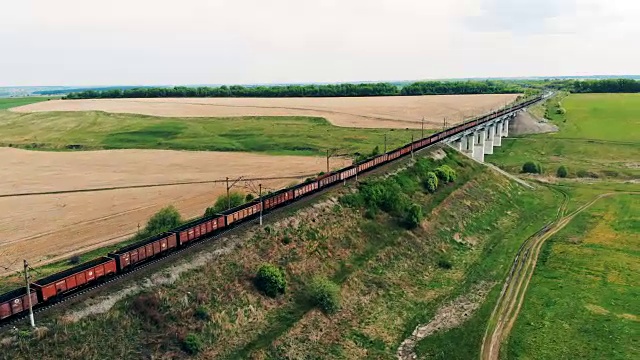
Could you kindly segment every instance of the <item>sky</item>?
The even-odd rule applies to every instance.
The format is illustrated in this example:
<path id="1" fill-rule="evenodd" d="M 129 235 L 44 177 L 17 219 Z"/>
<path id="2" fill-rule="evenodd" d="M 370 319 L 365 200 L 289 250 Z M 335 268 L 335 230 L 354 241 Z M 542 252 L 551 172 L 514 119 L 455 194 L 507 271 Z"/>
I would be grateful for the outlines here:
<path id="1" fill-rule="evenodd" d="M 120 0 L 98 1 L 76 0 L 20 0 L 3 3 L 0 19 L 0 86 L 236 84 L 412 80 L 447 78 L 640 74 L 640 0 L 324 0 L 320 1 L 288 0 Z"/>

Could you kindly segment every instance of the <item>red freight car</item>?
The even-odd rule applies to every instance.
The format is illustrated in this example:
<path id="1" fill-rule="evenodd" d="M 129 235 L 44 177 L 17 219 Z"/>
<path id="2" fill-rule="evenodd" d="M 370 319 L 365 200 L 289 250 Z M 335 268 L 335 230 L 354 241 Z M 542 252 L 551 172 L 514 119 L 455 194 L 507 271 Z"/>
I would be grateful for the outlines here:
<path id="1" fill-rule="evenodd" d="M 255 200 L 245 204 L 233 209 L 231 209 L 225 212 L 224 213 L 226 217 L 226 225 L 228 226 L 233 223 L 254 215 L 259 213 L 261 204 L 259 200 Z"/>
<path id="2" fill-rule="evenodd" d="M 219 215 L 215 215 L 210 217 L 201 218 L 183 225 L 171 231 L 173 233 L 177 234 L 177 239 L 180 246 L 188 242 L 198 239 L 199 237 L 207 235 L 217 230 L 225 227 L 225 221 L 224 216 Z"/>
<path id="3" fill-rule="evenodd" d="M 293 190 L 294 192 L 294 197 L 297 198 L 314 191 L 318 189 L 318 181 L 311 181 L 313 182 L 309 182 L 298 185 L 295 186 Z"/>
<path id="4" fill-rule="evenodd" d="M 269 195 L 263 198 L 263 207 L 265 210 L 273 208 L 281 204 L 289 201 L 293 199 L 293 190 L 285 189 Z"/>
<path id="5" fill-rule="evenodd" d="M 356 175 L 357 171 L 357 167 L 354 165 L 353 165 L 349 167 L 341 170 L 340 175 L 340 180 L 345 180 Z"/>
<path id="6" fill-rule="evenodd" d="M 338 181 L 339 181 L 339 173 L 337 172 L 333 172 L 324 177 L 318 181 L 320 187 L 324 187 L 328 185 L 332 184 Z"/>
<path id="7" fill-rule="evenodd" d="M 111 257 L 115 258 L 119 271 L 131 267 L 152 257 L 162 255 L 176 248 L 177 246 L 177 237 L 175 233 L 164 233 L 153 237 L 119 249 L 109 254 Z"/>
<path id="8" fill-rule="evenodd" d="M 29 305 L 26 288 L 23 287 L 4 294 L 0 295 L 0 320 L 6 319 L 29 309 Z M 37 290 L 33 289 L 30 294 L 32 306 L 38 304 Z"/>
<path id="9" fill-rule="evenodd" d="M 46 301 L 49 299 L 94 283 L 116 273 L 116 260 L 108 257 L 101 257 L 79 265 L 61 272 L 49 276 L 32 283 L 38 289 L 40 297 L 40 301 Z"/>

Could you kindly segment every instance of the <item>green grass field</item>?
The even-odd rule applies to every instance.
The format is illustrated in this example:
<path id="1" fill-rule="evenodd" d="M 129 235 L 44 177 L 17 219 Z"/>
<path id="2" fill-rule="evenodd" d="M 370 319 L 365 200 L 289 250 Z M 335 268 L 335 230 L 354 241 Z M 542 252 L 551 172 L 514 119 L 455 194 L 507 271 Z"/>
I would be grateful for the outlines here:
<path id="1" fill-rule="evenodd" d="M 0 98 L 0 110 L 8 109 L 11 108 L 30 104 L 45 101 L 53 97 L 25 97 L 23 98 Z"/>
<path id="2" fill-rule="evenodd" d="M 619 178 L 640 178 L 640 119 L 637 115 L 640 111 L 640 94 L 581 94 L 567 96 L 560 101 L 566 110 L 566 116 L 555 114 L 552 107 L 550 113 L 552 122 L 559 126 L 560 132 L 551 134 L 544 134 L 503 139 L 502 147 L 494 149 L 495 155 L 489 155 L 486 160 L 495 163 L 511 172 L 519 172 L 524 162 L 533 161 L 541 163 L 543 170 L 546 174 L 554 175 L 557 168 L 561 165 L 568 166 L 570 176 L 576 177 L 580 172 L 587 173 L 592 177 Z M 539 113 L 540 109 L 535 109 L 533 113 Z M 553 100 L 549 103 L 554 104 L 558 100 Z"/>
<path id="3" fill-rule="evenodd" d="M 506 349 L 508 359 L 553 359 L 570 358 L 593 359 L 640 359 L 640 287 L 640 195 L 618 195 L 614 197 L 602 199 L 577 217 L 564 229 L 545 244 L 525 302 Z"/>
<path id="4" fill-rule="evenodd" d="M 102 112 L 61 112 L 21 114 L 0 110 L 0 145 L 45 150 L 66 150 L 70 148 L 78 148 L 86 150 L 105 149 L 159 149 L 262 152 L 276 154 L 321 155 L 328 149 L 337 149 L 337 154 L 368 153 L 376 146 L 383 150 L 385 132 L 387 135 L 388 149 L 409 143 L 412 133 L 408 130 L 387 130 L 347 128 L 334 126 L 324 119 L 309 117 L 248 117 L 226 118 L 171 118 L 126 114 L 113 114 Z M 413 134 L 417 138 L 421 132 L 414 129 Z"/>

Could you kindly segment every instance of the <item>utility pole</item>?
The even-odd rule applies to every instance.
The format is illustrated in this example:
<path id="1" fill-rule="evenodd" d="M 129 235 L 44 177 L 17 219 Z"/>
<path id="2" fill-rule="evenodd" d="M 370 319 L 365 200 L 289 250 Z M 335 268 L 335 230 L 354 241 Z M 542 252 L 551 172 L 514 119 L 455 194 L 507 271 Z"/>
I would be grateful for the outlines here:
<path id="1" fill-rule="evenodd" d="M 328 174 L 330 170 L 328 169 L 330 168 L 329 161 L 330 156 L 329 149 L 327 149 L 326 152 L 326 171 Z"/>
<path id="2" fill-rule="evenodd" d="M 443 120 L 443 131 L 447 130 L 446 129 L 446 117 L 444 117 Z M 464 120 L 464 116 L 463 114 L 463 118 Z"/>
<path id="3" fill-rule="evenodd" d="M 384 133 L 384 153 L 388 152 L 387 151 L 387 133 Z"/>
<path id="4" fill-rule="evenodd" d="M 227 201 L 228 205 L 227 210 L 231 208 L 230 195 L 229 177 L 226 177 L 226 191 Z"/>
<path id="5" fill-rule="evenodd" d="M 28 277 L 29 279 L 28 272 L 28 263 L 26 259 L 24 261 L 24 269 L 25 283 L 26 289 L 29 308 L 29 314 L 30 324 L 32 328 L 35 328 L 35 323 L 32 305 L 31 294 Z"/>
<path id="6" fill-rule="evenodd" d="M 263 224 L 263 210 L 262 191 L 262 185 L 260 182 L 259 186 L 259 190 L 260 208 L 259 223 L 261 227 Z"/>
<path id="7" fill-rule="evenodd" d="M 413 142 L 414 144 L 414 136 L 412 133 L 411 140 L 411 156 L 413 160 L 414 156 L 414 152 L 413 150 L 414 146 Z"/>
<path id="8" fill-rule="evenodd" d="M 423 115 L 422 119 L 421 128 L 421 138 L 424 138 L 424 121 L 425 119 Z"/>

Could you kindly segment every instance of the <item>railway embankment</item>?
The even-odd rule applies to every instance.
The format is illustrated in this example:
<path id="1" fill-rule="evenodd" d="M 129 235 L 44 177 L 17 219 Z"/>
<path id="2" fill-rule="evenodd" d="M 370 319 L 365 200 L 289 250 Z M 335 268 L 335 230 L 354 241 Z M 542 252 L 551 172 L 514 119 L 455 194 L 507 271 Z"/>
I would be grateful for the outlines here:
<path id="1" fill-rule="evenodd" d="M 311 354 L 323 358 L 395 357 L 400 345 L 416 328 L 436 321 L 456 326 L 435 326 L 428 336 L 414 341 L 413 351 L 420 356 L 454 352 L 461 356 L 477 353 L 488 317 L 487 304 L 495 302 L 500 290 L 496 284 L 504 278 L 522 241 L 553 217 L 561 198 L 544 188 L 532 191 L 446 148 L 446 156 L 435 160 L 427 151 L 416 155 L 416 162 L 387 177 L 380 173 L 361 180 L 359 185 L 341 186 L 294 209 L 288 209 L 266 221 L 264 226 L 248 228 L 169 265 L 162 270 L 141 276 L 81 303 L 36 320 L 49 329 L 43 336 L 19 334 L 1 350 L 13 358 L 140 358 L 161 356 L 215 358 L 299 358 Z M 256 288 L 256 273 L 265 263 L 281 270 L 285 285 L 277 296 L 270 298 Z M 451 340 L 464 324 L 467 346 Z M 451 170 L 446 178 L 441 173 L 444 165 Z M 433 171 L 437 180 L 433 190 Z"/>

